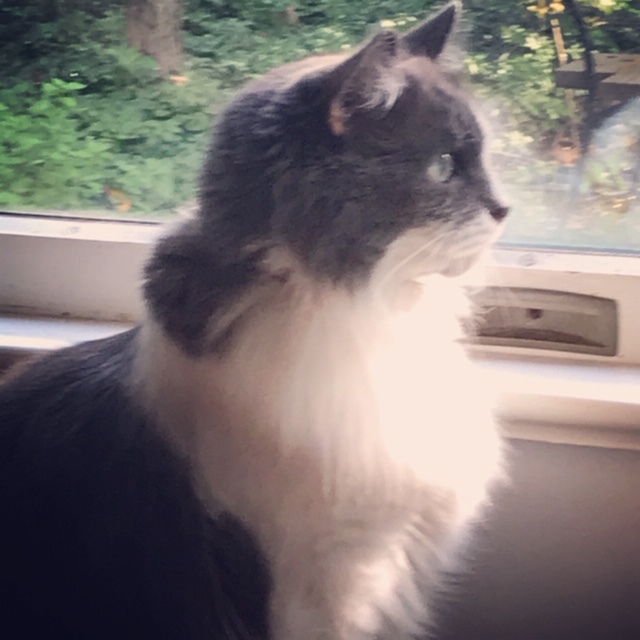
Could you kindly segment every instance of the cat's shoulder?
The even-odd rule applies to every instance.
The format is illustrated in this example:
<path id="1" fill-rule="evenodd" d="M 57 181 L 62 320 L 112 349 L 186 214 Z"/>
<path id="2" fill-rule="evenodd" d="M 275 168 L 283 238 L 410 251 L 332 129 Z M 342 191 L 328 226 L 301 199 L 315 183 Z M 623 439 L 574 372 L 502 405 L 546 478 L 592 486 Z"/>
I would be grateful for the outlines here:
<path id="1" fill-rule="evenodd" d="M 59 350 L 33 361 L 0 384 L 0 563 L 4 569 L 0 583 L 15 597 L 0 604 L 0 618 L 23 628 L 25 637 L 79 639 L 138 638 L 142 627 L 153 638 L 264 637 L 267 571 L 250 533 L 232 515 L 221 513 L 214 519 L 204 508 L 192 484 L 188 462 L 180 457 L 158 433 L 154 422 L 136 400 L 132 384 L 139 329 Z"/>

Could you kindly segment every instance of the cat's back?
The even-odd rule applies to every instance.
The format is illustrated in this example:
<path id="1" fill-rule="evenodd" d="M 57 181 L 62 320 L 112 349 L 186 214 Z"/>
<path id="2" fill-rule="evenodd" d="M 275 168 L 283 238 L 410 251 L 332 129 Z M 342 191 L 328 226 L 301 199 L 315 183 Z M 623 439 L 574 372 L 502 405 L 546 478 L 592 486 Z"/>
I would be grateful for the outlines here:
<path id="1" fill-rule="evenodd" d="M 207 516 L 192 488 L 187 467 L 160 438 L 129 392 L 136 330 L 103 340 L 87 343 L 46 356 L 0 384 L 0 555 L 2 591 L 10 596 L 0 604 L 1 616 L 8 630 L 15 624 L 23 636 L 90 640 L 94 638 L 223 638 L 232 632 L 241 637 L 261 637 L 266 577 L 260 574 L 261 564 L 246 532 L 227 515 L 214 520 Z M 245 621 L 242 628 L 234 618 Z"/>

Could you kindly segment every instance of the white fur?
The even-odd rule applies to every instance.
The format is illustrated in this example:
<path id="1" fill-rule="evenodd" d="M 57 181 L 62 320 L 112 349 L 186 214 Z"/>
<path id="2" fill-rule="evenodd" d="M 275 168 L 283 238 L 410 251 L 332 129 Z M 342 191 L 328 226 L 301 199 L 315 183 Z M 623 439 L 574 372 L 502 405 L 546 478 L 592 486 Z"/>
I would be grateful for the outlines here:
<path id="1" fill-rule="evenodd" d="M 391 110 L 405 89 L 407 81 L 406 76 L 403 70 L 398 68 L 384 68 L 380 73 L 374 86 L 364 105 L 365 108 L 371 108 L 380 107 L 387 111 Z"/>
<path id="2" fill-rule="evenodd" d="M 415 281 L 421 275 L 459 269 L 477 257 L 496 226 L 485 211 L 465 229 L 444 225 L 407 234 L 391 246 L 368 284 L 355 293 L 315 281 L 285 248 L 271 251 L 263 268 L 275 274 L 285 271 L 293 274 L 285 285 L 279 278 L 250 292 L 240 308 L 254 310 L 227 356 L 193 359 L 185 355 L 151 320 L 144 325 L 139 346 L 138 377 L 147 407 L 153 408 L 168 437 L 191 460 L 199 489 L 212 510 L 229 509 L 256 534 L 275 578 L 271 617 L 273 640 L 355 640 L 372 637 L 399 640 L 417 632 L 429 619 L 429 594 L 449 543 L 483 501 L 488 483 L 500 467 L 500 445 L 491 416 L 492 395 L 455 340 L 453 281 L 435 275 L 423 286 Z"/>

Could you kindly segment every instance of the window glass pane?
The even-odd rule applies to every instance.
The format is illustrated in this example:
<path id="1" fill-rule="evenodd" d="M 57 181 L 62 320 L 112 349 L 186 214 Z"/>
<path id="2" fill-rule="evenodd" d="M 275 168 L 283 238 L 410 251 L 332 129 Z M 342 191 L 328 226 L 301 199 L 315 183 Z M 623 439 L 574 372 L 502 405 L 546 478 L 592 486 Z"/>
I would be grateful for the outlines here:
<path id="1" fill-rule="evenodd" d="M 198 176 L 212 123 L 232 92 L 246 80 L 284 62 L 313 53 L 334 52 L 350 47 L 377 28 L 406 29 L 443 3 L 424 0 L 32 0 L 4 0 L 0 5 L 0 208 L 4 210 L 161 219 L 194 211 Z M 640 249 L 640 7 L 635 0 L 467 0 L 460 34 L 466 73 L 484 103 L 495 136 L 491 145 L 494 163 L 514 206 L 502 242 L 627 251 Z"/>

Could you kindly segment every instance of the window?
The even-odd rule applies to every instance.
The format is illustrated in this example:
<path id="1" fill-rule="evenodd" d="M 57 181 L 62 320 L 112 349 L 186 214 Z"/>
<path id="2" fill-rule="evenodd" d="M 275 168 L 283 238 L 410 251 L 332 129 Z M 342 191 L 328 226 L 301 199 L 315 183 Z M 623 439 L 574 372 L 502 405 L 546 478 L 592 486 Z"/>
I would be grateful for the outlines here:
<path id="1" fill-rule="evenodd" d="M 347 49 L 376 28 L 406 29 L 442 2 L 418 0 L 163 0 L 34 0 L 30 3 L 8 0 L 0 8 L 0 314 L 14 316 L 0 335 L 8 344 L 10 332 L 31 331 L 21 320 L 35 315 L 98 319 L 97 334 L 118 329 L 106 322 L 132 322 L 141 311 L 137 288 L 141 266 L 159 229 L 155 222 L 190 215 L 195 206 L 198 173 L 212 122 L 228 97 L 243 81 L 283 62 L 317 52 Z M 568 381 L 590 363 L 615 372 L 598 389 L 620 390 L 621 366 L 640 366 L 639 310 L 640 185 L 640 10 L 634 0 L 490 0 L 466 4 L 460 39 L 466 51 L 463 67 L 483 100 L 493 132 L 492 158 L 515 207 L 488 273 L 490 285 L 511 289 L 500 303 L 534 322 L 547 308 L 508 306 L 523 291 L 552 291 L 613 301 L 614 348 L 610 354 L 559 350 L 550 343 L 484 347 L 478 352 L 522 364 L 528 376 L 547 376 L 546 397 L 554 380 Z M 554 313 L 571 323 L 571 313 L 597 313 L 585 298 L 573 305 L 568 297 L 566 308 L 555 306 Z M 534 368 L 536 357 L 556 362 L 554 372 Z M 59 325 L 37 330 L 71 339 Z"/>
<path id="2" fill-rule="evenodd" d="M 26 5 L 15 0 L 3 3 L 0 31 L 0 141 L 4 159 L 0 167 L 0 206 L 6 210 L 149 220 L 189 214 L 195 205 L 197 178 L 212 122 L 231 93 L 244 81 L 279 64 L 316 52 L 334 52 L 352 46 L 377 27 L 406 29 L 442 2 L 417 0 L 373 2 L 337 0 L 133 0 L 37 0 Z M 496 165 L 516 207 L 503 242 L 622 251 L 640 250 L 638 185 L 640 178 L 640 10 L 632 0 L 493 0 L 467 5 L 461 38 L 468 53 L 463 65 L 484 101 L 495 135 L 493 149 Z"/>

